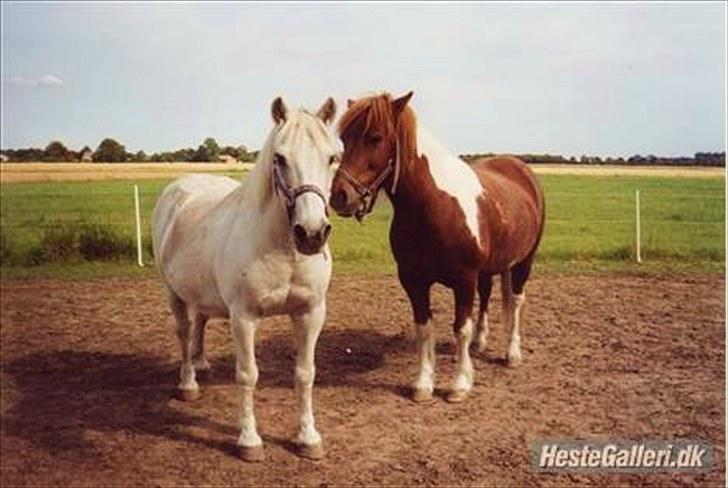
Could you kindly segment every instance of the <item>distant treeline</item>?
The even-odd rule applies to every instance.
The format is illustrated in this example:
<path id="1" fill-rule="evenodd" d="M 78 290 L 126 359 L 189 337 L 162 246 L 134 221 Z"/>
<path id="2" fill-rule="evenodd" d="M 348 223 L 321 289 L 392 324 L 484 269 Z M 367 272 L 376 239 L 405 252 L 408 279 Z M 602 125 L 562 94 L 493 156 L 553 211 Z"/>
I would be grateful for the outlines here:
<path id="1" fill-rule="evenodd" d="M 660 157 L 652 155 L 645 156 L 637 155 L 627 158 L 617 157 L 619 158 L 591 156 L 584 155 L 579 158 L 574 157 L 566 158 L 560 155 L 540 154 L 523 154 L 515 156 L 530 164 L 558 164 L 613 165 L 674 166 L 706 166 L 725 167 L 726 157 L 726 152 L 698 152 L 692 157 Z M 472 162 L 480 158 L 497 156 L 493 153 L 485 153 L 481 154 L 465 154 L 460 156 L 466 161 Z"/>
<path id="2" fill-rule="evenodd" d="M 249 152 L 245 146 L 220 146 L 214 138 L 208 137 L 196 148 L 187 148 L 170 151 L 147 154 L 143 151 L 132 153 L 126 151 L 124 145 L 111 138 L 104 139 L 94 151 L 87 146 L 77 151 L 67 148 L 61 141 L 54 141 L 50 143 L 43 149 L 36 148 L 16 149 L 4 149 L 0 151 L 3 161 L 14 162 L 29 162 L 33 161 L 54 162 L 219 162 L 251 162 L 255 160 L 258 152 Z"/>
<path id="3" fill-rule="evenodd" d="M 196 148 L 186 148 L 170 151 L 147 154 L 143 151 L 132 153 L 126 151 L 124 145 L 111 138 L 104 139 L 94 151 L 87 146 L 78 151 L 71 150 L 59 141 L 53 141 L 43 149 L 36 148 L 18 149 L 4 149 L 0 151 L 3 161 L 18 162 L 42 161 L 49 162 L 236 162 L 254 162 L 257 156 L 257 151 L 250 151 L 244 146 L 220 146 L 213 137 L 208 137 Z M 615 158 L 584 155 L 578 158 L 574 157 L 567 158 L 560 155 L 542 154 L 528 154 L 514 155 L 528 163 L 537 164 L 579 164 L 598 165 L 602 164 L 621 165 L 710 166 L 725 167 L 725 152 L 698 152 L 692 157 L 662 157 L 651 155 L 646 156 L 636 155 L 625 159 L 621 157 Z M 464 160 L 471 162 L 479 158 L 495 156 L 495 153 L 461 154 Z"/>

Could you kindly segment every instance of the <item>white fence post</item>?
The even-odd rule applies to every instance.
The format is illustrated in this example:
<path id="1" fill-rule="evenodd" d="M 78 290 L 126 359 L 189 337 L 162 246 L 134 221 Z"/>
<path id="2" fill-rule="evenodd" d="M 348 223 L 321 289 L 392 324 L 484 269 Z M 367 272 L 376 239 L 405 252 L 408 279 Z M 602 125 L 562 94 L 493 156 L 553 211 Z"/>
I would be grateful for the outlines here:
<path id="1" fill-rule="evenodd" d="M 639 190 L 635 190 L 636 207 L 636 260 L 638 263 L 642 263 L 641 252 L 641 234 L 640 211 L 640 197 Z"/>
<path id="2" fill-rule="evenodd" d="M 140 215 L 140 207 L 139 198 L 138 185 L 134 185 L 134 194 L 135 214 L 136 232 L 137 246 L 137 250 L 138 266 L 143 267 L 144 265 L 143 261 L 142 248 L 141 224 Z"/>

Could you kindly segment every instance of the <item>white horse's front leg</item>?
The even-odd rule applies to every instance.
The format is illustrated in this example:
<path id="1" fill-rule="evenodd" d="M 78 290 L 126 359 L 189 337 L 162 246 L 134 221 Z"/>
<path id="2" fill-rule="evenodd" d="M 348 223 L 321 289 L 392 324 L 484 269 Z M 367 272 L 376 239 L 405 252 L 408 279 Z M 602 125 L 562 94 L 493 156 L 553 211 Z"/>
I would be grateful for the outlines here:
<path id="1" fill-rule="evenodd" d="M 240 456 L 244 461 L 261 461 L 264 457 L 262 440 L 257 431 L 256 421 L 254 413 L 254 394 L 259 374 L 255 358 L 254 343 L 255 334 L 259 319 L 234 314 L 229 318 L 236 351 L 236 381 L 240 386 L 242 398 L 240 417 L 241 432 L 237 442 Z"/>
<path id="2" fill-rule="evenodd" d="M 325 302 L 321 302 L 305 313 L 291 315 L 296 339 L 297 353 L 295 368 L 295 385 L 299 406 L 299 430 L 295 440 L 299 446 L 301 456 L 312 459 L 321 459 L 324 454 L 321 437 L 315 427 L 312 399 L 312 390 L 315 377 L 315 349 L 318 337 L 323 327 L 326 311 Z"/>

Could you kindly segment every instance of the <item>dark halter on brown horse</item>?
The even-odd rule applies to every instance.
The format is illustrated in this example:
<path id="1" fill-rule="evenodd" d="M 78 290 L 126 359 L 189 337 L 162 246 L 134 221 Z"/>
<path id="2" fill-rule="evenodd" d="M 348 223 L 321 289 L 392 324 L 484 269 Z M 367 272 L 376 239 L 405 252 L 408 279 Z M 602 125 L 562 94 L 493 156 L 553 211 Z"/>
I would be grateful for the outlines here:
<path id="1" fill-rule="evenodd" d="M 500 274 L 502 283 L 504 316 L 511 330 L 506 360 L 511 367 L 521 363 L 520 312 L 526 297 L 523 292 L 543 230 L 545 210 L 543 192 L 533 172 L 521 161 L 512 157 L 498 157 L 481 160 L 469 166 L 419 128 L 413 111 L 408 105 L 412 92 L 395 99 L 386 93 L 353 101 L 339 123 L 339 130 L 344 149 L 341 164 L 333 183 L 330 204 L 340 215 L 361 218 L 372 210 L 379 190 L 384 189 L 392 201 L 394 212 L 390 233 L 390 243 L 397 263 L 399 279 L 411 303 L 416 327 L 420 370 L 413 387 L 413 398 L 418 401 L 431 398 L 434 387 L 433 379 L 435 356 L 430 304 L 430 289 L 434 283 L 441 283 L 453 289 L 455 301 L 453 328 L 457 345 L 458 366 L 447 399 L 454 402 L 463 400 L 473 386 L 473 372 L 469 349 L 474 331 L 476 348 L 481 352 L 485 350 L 488 328 L 488 307 L 493 275 Z M 480 306 L 475 331 L 471 317 L 476 290 L 480 297 Z M 391 178 L 393 183 L 387 188 L 386 181 Z"/>

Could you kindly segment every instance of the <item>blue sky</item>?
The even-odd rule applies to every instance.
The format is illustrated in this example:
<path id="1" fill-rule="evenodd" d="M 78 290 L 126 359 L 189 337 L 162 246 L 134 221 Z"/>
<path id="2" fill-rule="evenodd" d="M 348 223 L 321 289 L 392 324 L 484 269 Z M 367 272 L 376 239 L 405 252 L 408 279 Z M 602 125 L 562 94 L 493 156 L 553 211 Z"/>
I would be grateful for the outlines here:
<path id="1" fill-rule="evenodd" d="M 74 148 L 97 145 L 103 137 L 114 136 L 130 150 L 158 151 L 198 145 L 208 135 L 222 143 L 258 148 L 271 126 L 268 106 L 278 94 L 292 105 L 316 108 L 331 94 L 344 109 L 347 97 L 382 89 L 398 94 L 411 89 L 416 93 L 411 103 L 424 124 L 455 152 L 524 152 L 626 156 L 634 154 L 683 155 L 725 148 L 725 3 L 480 3 L 398 4 L 104 3 L 2 3 L 2 147 L 44 146 L 54 138 Z"/>

